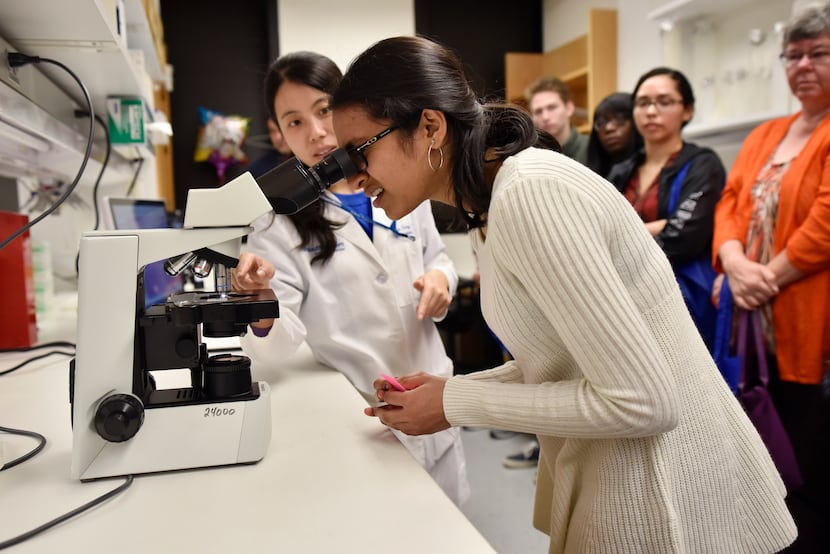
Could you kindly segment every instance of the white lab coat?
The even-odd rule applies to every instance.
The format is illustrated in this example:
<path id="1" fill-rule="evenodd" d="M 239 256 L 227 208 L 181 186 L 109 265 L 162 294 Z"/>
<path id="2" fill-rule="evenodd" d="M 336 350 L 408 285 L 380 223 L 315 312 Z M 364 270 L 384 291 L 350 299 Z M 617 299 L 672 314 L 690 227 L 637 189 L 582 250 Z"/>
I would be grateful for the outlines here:
<path id="1" fill-rule="evenodd" d="M 255 231 L 249 235 L 246 249 L 273 263 L 277 271 L 271 283 L 279 302 L 280 316 L 266 337 L 256 337 L 251 331 L 242 338 L 242 347 L 253 363 L 268 363 L 292 354 L 305 339 L 317 361 L 340 371 L 361 391 L 373 392 L 373 381 L 383 372 L 397 376 L 420 371 L 448 377 L 452 375 L 452 366 L 433 320 L 417 320 L 416 310 L 420 294 L 412 283 L 427 271 L 438 268 L 446 274 L 451 294 L 455 294 L 458 278 L 435 225 L 429 202 L 425 202 L 411 213 L 396 222 L 398 231 L 416 236 L 414 241 L 396 236 L 389 230 L 374 225 L 372 241 L 355 218 L 340 208 L 327 204 L 325 214 L 328 219 L 346 224 L 335 230 L 337 245 L 333 257 L 325 264 L 309 263 L 316 250 L 312 247 L 298 248 L 300 238 L 292 222 L 285 216 L 264 215 L 254 223 Z M 452 428 L 432 435 L 413 437 L 394 431 L 400 440 L 458 505 L 470 495 L 459 430 Z M 373 208 L 373 219 L 388 226 L 392 223 L 383 211 Z M 327 196 L 337 202 L 333 194 L 326 192 Z"/>

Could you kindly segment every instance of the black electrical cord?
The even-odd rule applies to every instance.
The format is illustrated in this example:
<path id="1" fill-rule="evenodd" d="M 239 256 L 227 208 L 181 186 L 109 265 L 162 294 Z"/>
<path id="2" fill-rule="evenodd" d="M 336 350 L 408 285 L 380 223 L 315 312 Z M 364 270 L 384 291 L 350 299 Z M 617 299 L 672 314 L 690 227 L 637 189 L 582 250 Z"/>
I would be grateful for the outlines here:
<path id="1" fill-rule="evenodd" d="M 34 219 L 14 232 L 0 243 L 0 249 L 3 248 L 54 211 L 71 195 L 80 180 L 90 156 L 93 142 L 94 122 L 94 112 L 90 96 L 86 87 L 77 75 L 62 63 L 52 59 L 26 55 L 18 52 L 9 52 L 7 56 L 10 67 L 15 68 L 31 63 L 47 63 L 55 65 L 67 72 L 76 82 L 81 89 L 87 103 L 87 111 L 91 115 L 86 149 L 81 165 L 75 178 L 55 203 Z"/>
<path id="2" fill-rule="evenodd" d="M 39 453 L 45 446 L 47 442 L 46 438 L 37 432 L 10 428 L 0 426 L 0 432 L 22 436 L 25 436 L 37 439 L 39 443 L 36 447 L 29 452 L 1 466 L 0 467 L 0 471 L 5 471 L 30 459 Z"/>
<path id="3" fill-rule="evenodd" d="M 95 217 L 93 230 L 98 230 L 100 225 L 100 210 L 99 205 L 98 192 L 102 179 L 102 177 L 108 165 L 110 159 L 112 148 L 110 135 L 108 125 L 100 115 L 94 113 L 94 120 L 100 125 L 104 132 L 106 139 L 106 147 L 105 156 L 100 170 L 93 187 L 93 204 Z M 90 113 L 80 110 L 75 110 L 75 117 L 89 117 Z"/>
<path id="4" fill-rule="evenodd" d="M 104 173 L 107 167 L 110 158 L 112 147 L 108 126 L 101 116 L 95 113 L 94 118 L 104 131 L 106 139 L 106 146 L 105 157 L 98 175 L 94 184 L 92 193 L 93 199 L 94 215 L 95 217 L 93 230 L 98 230 L 100 225 L 100 215 L 98 191 Z M 90 114 L 81 110 L 75 110 L 75 117 L 90 117 Z M 75 258 L 75 269 L 77 275 L 79 272 L 79 260 L 80 252 L 78 251 Z"/>
<path id="5" fill-rule="evenodd" d="M 144 157 L 139 157 L 133 160 L 133 161 L 137 163 L 137 166 L 135 171 L 131 182 L 127 189 L 126 194 L 128 197 L 131 195 L 138 178 L 144 162 Z"/>
<path id="6" fill-rule="evenodd" d="M 100 504 L 124 491 L 132 485 L 134 478 L 132 475 L 128 475 L 125 482 L 116 488 L 75 509 L 60 516 L 36 528 L 10 539 L 0 542 L 0 550 L 19 544 L 57 525 L 82 513 L 87 510 Z"/>
<path id="7" fill-rule="evenodd" d="M 0 353 L 11 352 L 30 352 L 33 350 L 39 350 L 43 348 L 75 348 L 75 343 L 61 340 L 56 341 L 46 342 L 32 346 L 28 346 L 24 348 L 0 348 Z M 17 370 L 35 361 L 57 354 L 64 356 L 74 356 L 75 352 L 65 352 L 61 350 L 52 350 L 43 354 L 28 359 L 20 363 L 13 367 L 0 371 L 0 377 Z"/>
<path id="8" fill-rule="evenodd" d="M 2 376 L 13 372 L 27 365 L 32 362 L 45 358 L 52 355 L 61 355 L 69 357 L 75 356 L 74 352 L 53 351 L 49 351 L 49 352 L 30 358 L 22 362 L 17 365 L 5 370 L 0 371 L 0 376 Z"/>
<path id="9" fill-rule="evenodd" d="M 47 348 L 70 348 L 74 349 L 76 347 L 75 343 L 64 341 L 53 341 L 29 347 L 4 349 L 0 349 L 0 353 L 4 353 L 27 352 Z M 74 356 L 75 352 L 66 352 L 55 350 L 41 355 L 30 358 L 13 367 L 0 372 L 0 376 L 10 373 L 17 370 L 34 361 L 56 354 L 68 356 Z"/>
<path id="10" fill-rule="evenodd" d="M 35 346 L 16 348 L 0 349 L 0 353 L 28 352 L 39 349 L 57 347 L 76 348 L 76 344 L 68 341 L 53 341 L 34 345 Z"/>

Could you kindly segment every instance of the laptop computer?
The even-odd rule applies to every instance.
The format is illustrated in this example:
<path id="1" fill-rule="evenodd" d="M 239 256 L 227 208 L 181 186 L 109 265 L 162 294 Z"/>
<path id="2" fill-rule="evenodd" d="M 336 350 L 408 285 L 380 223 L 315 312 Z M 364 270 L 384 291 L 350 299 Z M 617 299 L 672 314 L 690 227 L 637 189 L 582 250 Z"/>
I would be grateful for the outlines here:
<path id="1" fill-rule="evenodd" d="M 163 200 L 109 197 L 105 198 L 113 229 L 117 230 L 170 228 L 169 219 Z M 164 260 L 146 265 L 144 272 L 145 296 L 145 307 L 164 302 L 170 295 L 183 292 L 185 283 L 184 275 L 169 276 L 163 268 Z"/>

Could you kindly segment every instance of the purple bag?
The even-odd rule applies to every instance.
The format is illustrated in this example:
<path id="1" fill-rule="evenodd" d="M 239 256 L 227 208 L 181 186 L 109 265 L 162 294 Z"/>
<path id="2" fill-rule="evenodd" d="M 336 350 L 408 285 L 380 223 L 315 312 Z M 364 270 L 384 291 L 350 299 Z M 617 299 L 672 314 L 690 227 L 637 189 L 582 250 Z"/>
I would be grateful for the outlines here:
<path id="1" fill-rule="evenodd" d="M 741 311 L 739 315 L 737 343 L 738 352 L 741 362 L 741 370 L 737 396 L 749 418 L 753 423 L 766 446 L 789 492 L 798 489 L 804 484 L 791 442 L 778 414 L 768 390 L 769 373 L 759 311 Z M 749 335 L 753 336 L 754 348 L 750 345 Z"/>

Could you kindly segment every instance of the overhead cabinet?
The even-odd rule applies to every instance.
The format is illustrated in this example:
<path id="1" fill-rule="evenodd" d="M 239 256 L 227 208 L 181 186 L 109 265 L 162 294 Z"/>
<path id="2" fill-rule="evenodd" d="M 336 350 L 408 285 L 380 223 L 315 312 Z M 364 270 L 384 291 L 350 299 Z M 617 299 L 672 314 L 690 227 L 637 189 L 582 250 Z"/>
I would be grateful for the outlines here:
<path id="1" fill-rule="evenodd" d="M 591 9 L 588 14 L 588 32 L 583 36 L 543 53 L 507 53 L 505 58 L 506 76 L 506 97 L 508 101 L 525 105 L 524 92 L 526 87 L 541 76 L 559 77 L 568 86 L 577 111 L 574 122 L 582 133 L 590 132 L 592 111 L 603 98 L 617 90 L 617 10 Z"/>

